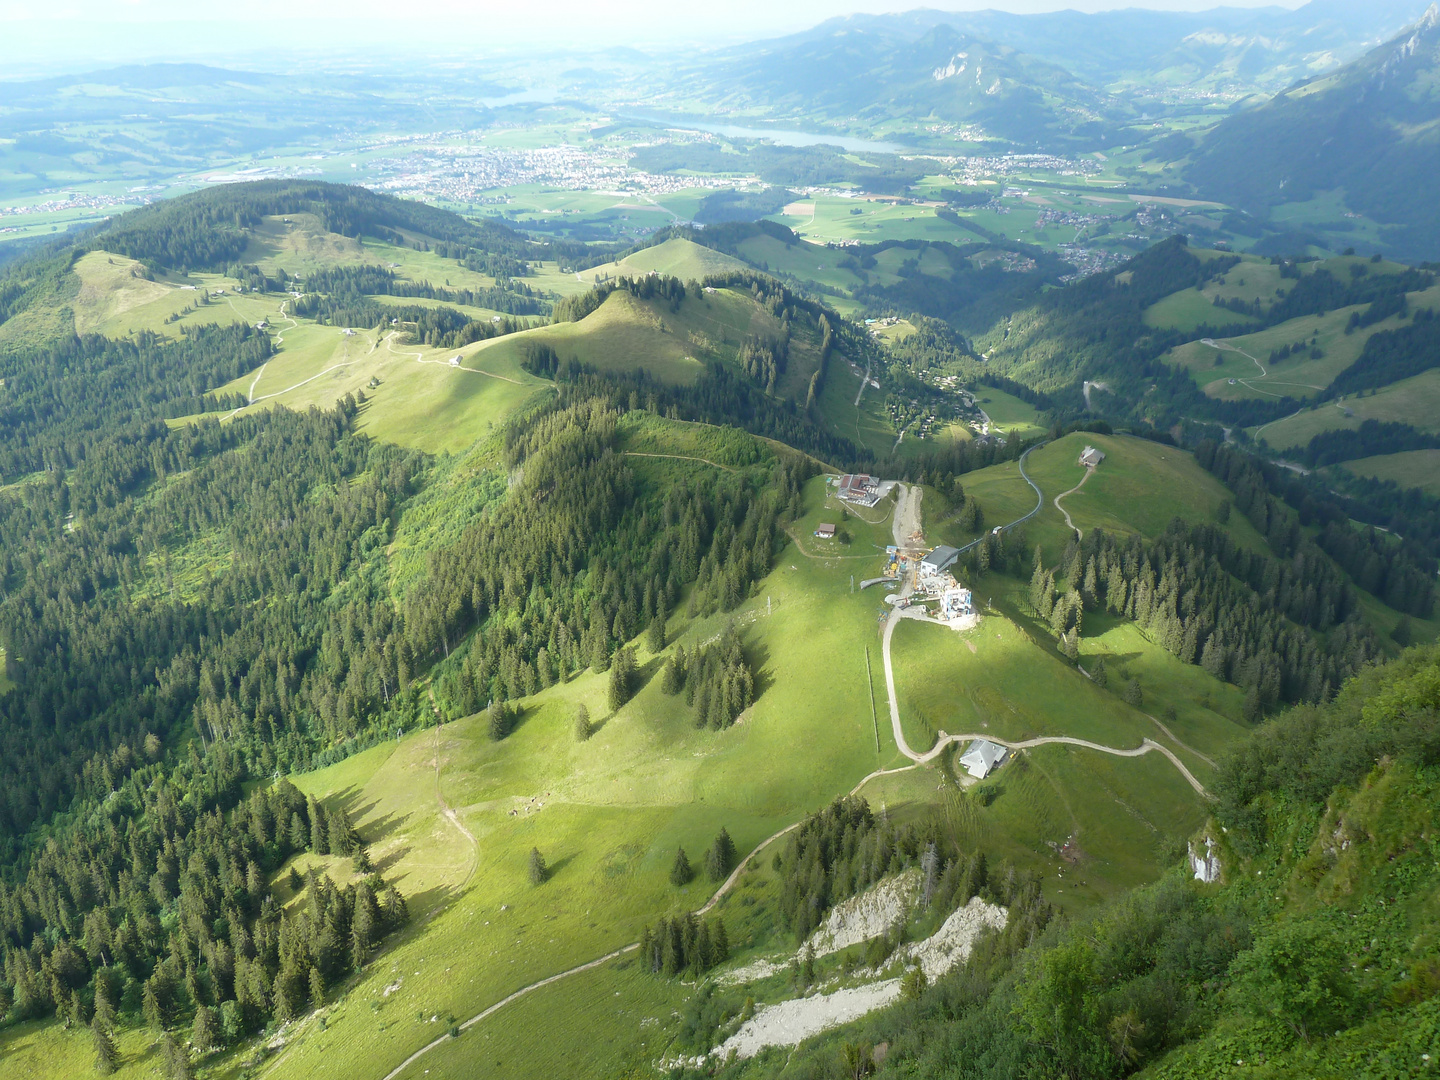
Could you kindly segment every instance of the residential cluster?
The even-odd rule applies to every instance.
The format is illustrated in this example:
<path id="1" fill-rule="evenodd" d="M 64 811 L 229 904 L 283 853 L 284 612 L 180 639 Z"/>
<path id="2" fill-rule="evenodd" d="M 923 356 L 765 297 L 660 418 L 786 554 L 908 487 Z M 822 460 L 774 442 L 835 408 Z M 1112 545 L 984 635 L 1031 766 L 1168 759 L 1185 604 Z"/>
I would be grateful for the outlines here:
<path id="1" fill-rule="evenodd" d="M 661 175 L 635 170 L 612 156 L 572 146 L 555 146 L 526 149 L 495 148 L 484 146 L 431 146 L 396 157 L 372 162 L 376 188 L 400 195 L 464 202 L 476 202 L 485 191 L 519 185 L 535 184 L 566 190 L 662 195 L 695 188 L 729 189 L 750 182 L 745 178 Z"/>

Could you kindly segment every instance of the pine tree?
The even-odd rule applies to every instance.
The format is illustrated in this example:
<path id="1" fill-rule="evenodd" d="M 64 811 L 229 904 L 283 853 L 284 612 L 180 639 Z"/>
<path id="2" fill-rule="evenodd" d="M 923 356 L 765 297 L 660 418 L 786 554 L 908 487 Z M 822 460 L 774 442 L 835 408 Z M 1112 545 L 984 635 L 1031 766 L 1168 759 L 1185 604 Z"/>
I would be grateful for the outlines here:
<path id="1" fill-rule="evenodd" d="M 113 1027 L 116 1014 L 112 999 L 110 980 L 107 972 L 101 971 L 96 973 L 93 1015 L 107 1031 Z M 4 988 L 0 986 L 0 1018 L 4 1017 L 10 1006 Z"/>
<path id="2" fill-rule="evenodd" d="M 670 872 L 669 879 L 672 885 L 681 887 L 689 883 L 694 878 L 694 872 L 683 846 L 677 849 L 677 853 Z"/>
<path id="3" fill-rule="evenodd" d="M 308 990 L 311 1006 L 318 1008 L 324 1004 L 326 988 L 323 975 L 318 967 L 312 966 L 309 971 L 308 978 Z"/>
<path id="4" fill-rule="evenodd" d="M 582 702 L 577 708 L 574 720 L 574 734 L 577 742 L 587 741 L 593 734 L 588 709 Z"/>
<path id="5" fill-rule="evenodd" d="M 168 1080 L 194 1080 L 194 1074 L 187 1051 L 175 1039 L 173 1035 L 167 1032 L 162 1042 L 162 1055 Z"/>
<path id="6" fill-rule="evenodd" d="M 91 1021 L 92 1045 L 94 1050 L 96 1071 L 104 1077 L 113 1074 L 118 1067 L 120 1059 L 119 1052 L 109 1031 L 98 1015 Z"/>
<path id="7" fill-rule="evenodd" d="M 328 830 L 323 808 L 314 797 L 310 796 L 307 803 L 311 830 L 309 847 L 312 852 L 319 855 L 329 854 L 328 837 Z"/>
<path id="8" fill-rule="evenodd" d="M 514 710 L 508 701 L 497 700 L 492 703 L 487 711 L 487 725 L 489 737 L 494 741 L 503 741 L 514 729 Z"/>
<path id="9" fill-rule="evenodd" d="M 722 963 L 729 958 L 729 949 L 728 934 L 723 919 L 717 918 L 715 922 L 715 928 L 712 934 L 712 943 L 714 954 L 714 964 Z"/>
<path id="10" fill-rule="evenodd" d="M 219 1019 L 214 1009 L 204 1005 L 197 1007 L 192 1029 L 191 1042 L 197 1051 L 204 1053 L 212 1049 L 219 1043 Z"/>
<path id="11" fill-rule="evenodd" d="M 669 695 L 677 694 L 685 685 L 685 665 L 686 659 L 684 647 L 677 644 L 675 651 L 668 660 L 663 670 L 661 687 L 663 692 Z"/>
<path id="12" fill-rule="evenodd" d="M 1402 616 L 1391 633 L 1392 640 L 1402 648 L 1410 645 L 1413 639 L 1413 630 L 1409 614 Z"/>
<path id="13" fill-rule="evenodd" d="M 705 866 L 707 876 L 714 882 L 723 881 L 733 867 L 736 854 L 734 845 L 726 830 L 722 827 L 714 842 L 707 852 Z"/>
<path id="14" fill-rule="evenodd" d="M 617 711 L 629 701 L 631 694 L 631 685 L 636 667 L 634 651 L 627 647 L 617 651 L 611 663 L 609 686 L 609 705 L 612 712 Z"/>
<path id="15" fill-rule="evenodd" d="M 287 839 L 292 850 L 297 851 L 303 850 L 308 846 L 309 834 L 298 811 L 291 813 Z"/>
<path id="16" fill-rule="evenodd" d="M 666 638 L 666 619 L 663 610 L 657 612 L 649 625 L 647 633 L 647 644 L 652 654 L 660 654 L 665 648 L 667 643 Z"/>
<path id="17" fill-rule="evenodd" d="M 532 847 L 528 860 L 528 877 L 532 886 L 538 886 L 546 881 L 549 875 L 549 871 L 545 861 L 538 848 Z"/>

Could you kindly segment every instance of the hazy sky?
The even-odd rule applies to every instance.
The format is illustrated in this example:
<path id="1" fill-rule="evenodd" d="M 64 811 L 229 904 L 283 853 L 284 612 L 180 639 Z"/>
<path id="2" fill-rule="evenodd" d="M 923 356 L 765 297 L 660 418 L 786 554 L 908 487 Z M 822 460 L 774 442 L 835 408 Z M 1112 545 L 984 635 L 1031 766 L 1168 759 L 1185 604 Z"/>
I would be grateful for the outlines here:
<path id="1" fill-rule="evenodd" d="M 1134 6 L 1174 10 L 1201 10 L 1217 6 L 1212 0 L 925 0 L 735 0 L 703 4 L 688 0 L 415 0 L 303 0 L 249 0 L 205 3 L 191 0 L 0 0 L 0 61 L 26 68 L 58 54 L 101 60 L 221 56 L 260 48 L 295 53 L 309 46 L 339 50 L 358 45 L 397 45 L 407 53 L 424 52 L 427 40 L 446 53 L 471 42 L 479 53 L 502 47 L 532 47 L 549 43 L 576 47 L 658 43 L 683 40 L 725 43 L 796 31 L 836 15 L 929 7 L 947 10 L 994 8 L 1026 13 L 1069 8 L 1092 11 Z M 1299 6 L 1299 0 L 1227 0 L 1226 7 Z"/>

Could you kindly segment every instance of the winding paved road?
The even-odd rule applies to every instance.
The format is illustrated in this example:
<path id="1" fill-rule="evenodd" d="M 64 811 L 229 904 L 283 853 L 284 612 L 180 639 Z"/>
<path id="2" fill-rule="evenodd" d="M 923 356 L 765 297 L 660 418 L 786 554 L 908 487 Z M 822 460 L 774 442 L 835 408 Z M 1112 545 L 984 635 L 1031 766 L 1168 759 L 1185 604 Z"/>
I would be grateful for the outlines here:
<path id="1" fill-rule="evenodd" d="M 900 607 L 895 607 L 887 618 L 883 634 L 882 655 L 893 735 L 899 752 L 919 766 L 935 759 L 951 744 L 982 738 L 1018 750 L 1049 744 L 1073 745 L 1121 757 L 1137 757 L 1156 750 L 1171 761 L 1198 794 L 1208 797 L 1206 789 L 1170 749 L 1148 738 L 1143 739 L 1140 747 L 1133 749 L 1121 749 L 1067 736 L 1042 737 L 1021 742 L 1011 742 L 986 734 L 947 735 L 928 751 L 922 754 L 915 751 L 908 745 L 901 722 L 892 663 L 891 647 L 894 628 L 905 615 Z M 1032 447 L 1021 456 L 1019 463 L 1021 475 L 1037 494 L 1037 504 L 1028 514 L 1000 528 L 1003 533 L 1033 518 L 1043 506 L 1043 493 L 1025 470 L 1025 460 L 1036 447 Z M 982 536 L 961 550 L 968 551 L 981 541 Z M 897 508 L 897 535 L 899 529 Z"/>

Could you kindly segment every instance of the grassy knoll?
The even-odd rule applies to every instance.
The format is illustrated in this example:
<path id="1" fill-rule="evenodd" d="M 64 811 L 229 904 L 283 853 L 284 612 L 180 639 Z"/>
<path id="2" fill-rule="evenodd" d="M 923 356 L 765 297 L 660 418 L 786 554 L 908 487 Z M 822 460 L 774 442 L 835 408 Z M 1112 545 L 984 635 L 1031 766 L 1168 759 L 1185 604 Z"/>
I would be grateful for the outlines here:
<path id="1" fill-rule="evenodd" d="M 1401 486 L 1418 488 L 1433 496 L 1440 497 L 1440 450 L 1429 449 L 1371 457 L 1345 463 L 1344 468 L 1357 475 L 1394 482 Z"/>
<path id="2" fill-rule="evenodd" d="M 484 436 L 514 410 L 548 391 L 548 384 L 519 368 L 513 354 L 483 352 L 483 343 L 458 350 L 463 362 L 457 369 L 447 363 L 457 352 L 399 344 L 394 336 L 370 332 L 347 337 L 334 328 L 305 322 L 295 327 L 280 326 L 285 341 L 280 351 L 263 368 L 245 375 L 220 390 L 254 397 L 250 410 L 280 405 L 288 408 L 329 407 L 347 393 L 366 396 L 357 424 L 373 436 L 432 452 L 462 450 Z"/>
<path id="3" fill-rule="evenodd" d="M 1037 870 L 1055 863 L 1047 848 L 1074 834 L 1090 859 L 1081 875 L 1089 881 L 1090 897 L 1070 896 L 1071 908 L 1150 879 L 1163 857 L 1163 841 L 1180 839 L 1197 826 L 1204 812 L 1199 799 L 1174 767 L 1157 754 L 1129 760 L 1075 747 L 1050 746 L 1029 751 L 964 800 L 960 812 L 972 817 L 976 840 L 995 853 Z M 1153 722 L 1092 683 L 1007 618 L 991 615 L 975 630 L 960 634 L 938 626 L 906 621 L 897 627 L 891 649 L 907 740 L 932 741 L 937 731 L 987 733 L 1015 741 L 1050 735 L 1068 735 L 1122 748 L 1136 747 L 1147 737 L 1169 743 Z M 1194 758 L 1179 751 L 1203 777 L 1206 772 Z"/>
<path id="4" fill-rule="evenodd" d="M 991 420 L 995 428 L 1006 435 L 1026 439 L 1040 436 L 1046 429 L 1039 411 L 1025 401 L 992 387 L 980 386 L 975 388 L 977 402 Z"/>
<path id="5" fill-rule="evenodd" d="M 1379 389 L 1363 397 L 1349 396 L 1338 401 L 1319 404 L 1286 418 L 1249 430 L 1252 435 L 1263 439 L 1276 449 L 1304 448 L 1315 435 L 1328 430 L 1356 429 L 1367 419 L 1405 423 L 1426 431 L 1440 431 L 1440 369 L 1434 369 Z"/>
<path id="6" fill-rule="evenodd" d="M 710 275 L 750 269 L 745 262 L 682 238 L 672 238 L 656 246 L 639 251 L 618 262 L 606 264 L 583 272 L 582 276 L 592 281 L 603 280 L 614 277 L 641 277 L 653 272 L 687 281 L 699 281 Z"/>

